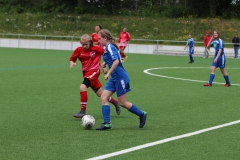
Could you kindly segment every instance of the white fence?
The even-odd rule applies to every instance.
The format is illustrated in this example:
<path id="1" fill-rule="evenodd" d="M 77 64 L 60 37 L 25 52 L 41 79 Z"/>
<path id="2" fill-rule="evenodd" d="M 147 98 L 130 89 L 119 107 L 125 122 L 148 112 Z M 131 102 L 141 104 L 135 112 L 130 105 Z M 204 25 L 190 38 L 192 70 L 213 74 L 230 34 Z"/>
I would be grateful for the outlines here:
<path id="1" fill-rule="evenodd" d="M 73 50 L 80 45 L 79 40 L 80 37 L 72 36 L 60 36 L 38 35 L 15 34 L 0 34 L 0 47 L 18 48 L 22 48 L 45 49 L 68 50 Z M 160 54 L 183 55 L 187 55 L 187 51 L 183 51 L 185 44 L 186 46 L 186 41 L 159 40 L 134 39 L 131 39 L 130 43 L 125 50 L 127 53 L 131 53 L 154 54 Z M 194 42 L 198 45 L 195 48 L 195 55 L 203 56 L 204 47 L 202 42 Z M 230 57 L 234 57 L 234 52 L 233 48 L 225 48 L 225 52 L 226 56 Z M 134 42 L 143 43 L 141 44 L 134 44 Z M 227 44 L 233 44 L 231 43 L 224 43 Z M 213 49 L 210 50 L 213 52 Z"/>

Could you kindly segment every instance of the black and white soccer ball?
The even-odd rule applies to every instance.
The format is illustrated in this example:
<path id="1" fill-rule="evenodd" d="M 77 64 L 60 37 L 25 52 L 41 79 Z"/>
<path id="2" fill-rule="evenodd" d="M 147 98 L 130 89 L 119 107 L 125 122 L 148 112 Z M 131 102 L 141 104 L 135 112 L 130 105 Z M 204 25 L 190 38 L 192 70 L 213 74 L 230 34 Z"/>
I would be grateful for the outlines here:
<path id="1" fill-rule="evenodd" d="M 86 115 L 82 117 L 82 122 L 81 122 L 83 127 L 86 129 L 90 129 L 94 126 L 95 122 L 95 118 L 93 116 L 89 115 Z"/>

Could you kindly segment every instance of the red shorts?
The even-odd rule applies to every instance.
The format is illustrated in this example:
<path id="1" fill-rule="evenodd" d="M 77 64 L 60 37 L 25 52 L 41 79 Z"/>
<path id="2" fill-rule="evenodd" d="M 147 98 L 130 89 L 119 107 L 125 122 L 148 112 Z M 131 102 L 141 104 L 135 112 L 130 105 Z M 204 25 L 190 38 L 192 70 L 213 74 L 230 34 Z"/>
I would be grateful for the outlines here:
<path id="1" fill-rule="evenodd" d="M 103 86 L 102 85 L 100 81 L 98 79 L 100 74 L 100 70 L 95 71 L 93 70 L 91 71 L 84 71 L 83 73 L 83 77 L 89 79 L 91 84 L 90 86 L 92 89 L 94 91 L 99 88 Z"/>
<path id="2" fill-rule="evenodd" d="M 125 51 L 123 50 L 127 47 L 125 46 L 119 46 L 119 49 L 123 51 Z"/>

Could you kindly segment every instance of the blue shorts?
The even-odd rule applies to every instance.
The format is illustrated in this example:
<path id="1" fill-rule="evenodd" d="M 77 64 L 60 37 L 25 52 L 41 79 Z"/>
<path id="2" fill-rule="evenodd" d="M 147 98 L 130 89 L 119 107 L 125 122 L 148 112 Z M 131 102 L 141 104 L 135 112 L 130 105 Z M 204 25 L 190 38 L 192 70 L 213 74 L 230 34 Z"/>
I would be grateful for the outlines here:
<path id="1" fill-rule="evenodd" d="M 104 89 L 110 91 L 114 93 L 115 91 L 117 95 L 117 97 L 119 97 L 125 94 L 130 91 L 131 91 L 130 88 L 130 84 L 129 80 L 123 79 L 118 80 L 114 80 L 111 78 L 110 78 L 106 85 Z"/>
<path id="2" fill-rule="evenodd" d="M 194 54 L 194 49 L 191 49 L 194 47 L 189 47 L 189 51 L 188 49 L 189 54 Z"/>
<path id="3" fill-rule="evenodd" d="M 220 67 L 218 68 L 225 68 L 226 60 L 223 56 L 220 56 L 215 64 L 214 62 L 213 62 L 215 58 L 215 56 L 212 61 L 212 66 L 216 67 L 216 68 Z"/>

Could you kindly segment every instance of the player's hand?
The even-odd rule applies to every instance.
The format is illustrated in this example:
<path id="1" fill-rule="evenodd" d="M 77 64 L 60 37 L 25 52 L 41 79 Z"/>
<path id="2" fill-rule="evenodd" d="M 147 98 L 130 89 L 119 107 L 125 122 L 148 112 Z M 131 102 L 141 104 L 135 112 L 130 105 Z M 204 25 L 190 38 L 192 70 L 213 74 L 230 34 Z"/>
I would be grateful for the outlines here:
<path id="1" fill-rule="evenodd" d="M 76 65 L 76 63 L 72 61 L 70 61 L 70 68 L 74 68 Z"/>
<path id="2" fill-rule="evenodd" d="M 103 69 L 103 73 L 106 74 L 107 74 L 107 70 L 105 66 Z"/>
<path id="3" fill-rule="evenodd" d="M 217 58 L 215 58 L 213 62 L 216 63 L 217 63 Z"/>
<path id="4" fill-rule="evenodd" d="M 105 80 L 108 80 L 109 74 L 107 73 L 104 77 Z"/>
<path id="5" fill-rule="evenodd" d="M 104 61 L 101 65 L 102 68 L 106 68 L 106 63 Z"/>

